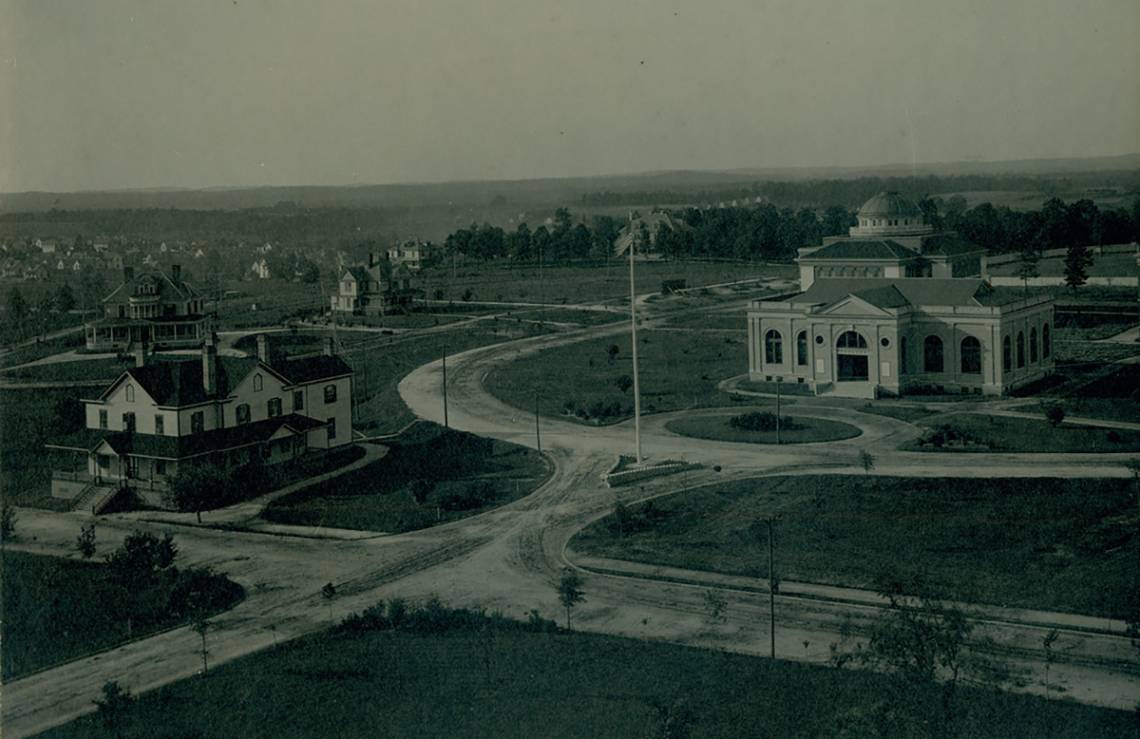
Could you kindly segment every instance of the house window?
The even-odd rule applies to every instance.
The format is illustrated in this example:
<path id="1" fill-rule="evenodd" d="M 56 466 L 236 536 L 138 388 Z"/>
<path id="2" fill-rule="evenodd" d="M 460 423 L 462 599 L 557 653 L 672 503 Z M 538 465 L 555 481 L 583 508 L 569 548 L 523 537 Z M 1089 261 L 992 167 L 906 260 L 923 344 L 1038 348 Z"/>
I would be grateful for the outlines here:
<path id="1" fill-rule="evenodd" d="M 253 387 L 254 391 L 261 391 L 263 387 L 263 377 L 259 374 L 255 374 L 253 381 Z"/>
<path id="2" fill-rule="evenodd" d="M 154 469 L 155 475 L 161 477 L 166 475 L 166 460 L 155 460 L 154 465 Z"/>
<path id="3" fill-rule="evenodd" d="M 782 338 L 779 332 L 773 329 L 768 331 L 765 336 L 765 364 L 782 364 Z"/>
<path id="4" fill-rule="evenodd" d="M 240 425 L 248 423 L 250 420 L 250 405 L 242 403 L 238 405 L 235 410 L 236 425 Z"/>
<path id="5" fill-rule="evenodd" d="M 1008 371 L 1011 369 L 1012 359 L 1011 340 L 1009 336 L 1004 336 L 1002 344 L 1002 365 L 1003 371 Z"/>
<path id="6" fill-rule="evenodd" d="M 200 433 L 204 431 L 204 413 L 201 411 L 191 413 L 191 433 Z"/>
<path id="7" fill-rule="evenodd" d="M 135 414 L 132 412 L 122 414 L 122 420 L 123 430 L 130 433 L 134 432 L 136 427 L 135 418 Z"/>
<path id="8" fill-rule="evenodd" d="M 797 365 L 804 366 L 808 364 L 808 343 L 806 331 L 802 331 L 797 334 L 796 344 L 797 356 Z"/>
<path id="9" fill-rule="evenodd" d="M 862 335 L 855 331 L 849 331 L 842 333 L 836 344 L 837 348 L 864 349 L 868 347 L 866 340 Z"/>
<path id="10" fill-rule="evenodd" d="M 1044 323 L 1042 327 L 1042 358 L 1045 359 L 1049 358 L 1051 351 L 1051 345 L 1050 328 L 1048 323 Z"/>
<path id="11" fill-rule="evenodd" d="M 976 337 L 968 336 L 961 341 L 960 348 L 960 360 L 961 372 L 964 374 L 980 374 L 982 370 L 981 365 L 981 346 L 980 342 Z"/>
<path id="12" fill-rule="evenodd" d="M 125 389 L 125 396 L 127 402 L 134 402 L 135 396 L 133 385 L 128 384 Z"/>
<path id="13" fill-rule="evenodd" d="M 155 428 L 155 434 L 159 435 L 163 435 L 165 433 L 164 424 L 164 415 L 156 415 L 154 424 Z"/>
<path id="14" fill-rule="evenodd" d="M 328 420 L 328 432 L 327 437 L 330 441 L 336 438 L 336 421 L 335 417 L 330 417 Z"/>
<path id="15" fill-rule="evenodd" d="M 293 392 L 293 408 L 294 412 L 304 410 L 304 393 L 301 389 Z"/>
<path id="16" fill-rule="evenodd" d="M 104 430 L 108 429 L 108 410 L 99 410 L 98 414 L 99 424 L 99 428 Z"/>
<path id="17" fill-rule="evenodd" d="M 924 372 L 931 373 L 940 373 L 944 371 L 943 343 L 939 336 L 931 335 L 924 340 Z"/>
<path id="18" fill-rule="evenodd" d="M 1036 363 L 1038 360 L 1038 351 L 1037 332 L 1035 327 L 1030 329 L 1029 338 L 1029 359 L 1031 363 Z"/>
<path id="19" fill-rule="evenodd" d="M 1018 331 L 1016 344 L 1017 344 L 1016 350 L 1017 354 L 1017 366 L 1019 369 L 1025 367 L 1025 340 L 1024 333 Z"/>
<path id="20" fill-rule="evenodd" d="M 324 387 L 324 402 L 327 404 L 335 402 L 337 399 L 337 389 L 335 384 L 329 384 Z"/>
<path id="21" fill-rule="evenodd" d="M 272 418 L 277 417 L 282 415 L 282 402 L 281 398 L 272 398 L 268 400 L 267 409 L 268 417 Z"/>

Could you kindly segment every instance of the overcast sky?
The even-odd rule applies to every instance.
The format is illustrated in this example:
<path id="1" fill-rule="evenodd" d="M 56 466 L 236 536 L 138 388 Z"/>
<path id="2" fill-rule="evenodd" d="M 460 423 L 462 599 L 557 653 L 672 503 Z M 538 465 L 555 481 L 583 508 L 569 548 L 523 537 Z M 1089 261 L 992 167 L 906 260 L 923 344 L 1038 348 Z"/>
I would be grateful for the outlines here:
<path id="1" fill-rule="evenodd" d="M 708 0 L 704 2 L 592 0 L 369 1 L 195 0 L 0 0 L 0 191 L 276 184 L 343 184 L 582 175 L 654 170 L 870 164 L 1106 155 L 1140 151 L 1140 5 L 1136 0 Z"/>

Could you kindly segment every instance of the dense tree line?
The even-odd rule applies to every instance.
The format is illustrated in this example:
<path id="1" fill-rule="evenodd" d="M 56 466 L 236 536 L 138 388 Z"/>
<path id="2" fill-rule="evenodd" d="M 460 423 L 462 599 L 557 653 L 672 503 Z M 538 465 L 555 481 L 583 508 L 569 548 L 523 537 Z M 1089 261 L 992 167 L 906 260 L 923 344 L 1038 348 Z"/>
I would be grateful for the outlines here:
<path id="1" fill-rule="evenodd" d="M 946 201 L 926 199 L 920 202 L 929 222 L 938 227 L 959 231 L 965 238 L 986 248 L 992 253 L 1021 251 L 1028 248 L 1040 250 L 1055 248 L 1067 248 L 1078 245 L 1097 245 L 1127 243 L 1140 239 L 1140 197 L 1134 201 L 1130 212 L 1122 208 L 1101 209 L 1091 200 L 1083 199 L 1067 204 L 1058 198 L 1050 198 L 1039 211 L 1017 211 L 1004 206 L 995 207 L 989 203 L 982 203 L 968 210 L 964 198 L 954 197 Z"/>

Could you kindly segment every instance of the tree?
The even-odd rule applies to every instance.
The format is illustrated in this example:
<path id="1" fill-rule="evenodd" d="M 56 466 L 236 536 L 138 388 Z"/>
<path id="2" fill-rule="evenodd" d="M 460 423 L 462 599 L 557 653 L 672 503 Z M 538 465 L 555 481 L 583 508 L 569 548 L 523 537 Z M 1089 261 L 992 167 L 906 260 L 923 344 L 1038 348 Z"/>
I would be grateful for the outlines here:
<path id="1" fill-rule="evenodd" d="M 1088 269 L 1093 263 L 1093 257 L 1088 247 L 1083 244 L 1074 244 L 1068 248 L 1065 260 L 1064 275 L 1065 283 L 1074 290 L 1087 282 L 1088 276 Z"/>
<path id="2" fill-rule="evenodd" d="M 614 380 L 614 385 L 625 394 L 633 385 L 633 379 L 628 375 L 622 375 Z"/>
<path id="3" fill-rule="evenodd" d="M 15 321 L 20 321 L 26 319 L 29 315 L 30 311 L 29 306 L 18 288 L 14 287 L 9 290 L 7 297 L 7 314 L 8 320 Z"/>
<path id="4" fill-rule="evenodd" d="M 1060 405 L 1055 404 L 1053 405 L 1049 405 L 1045 410 L 1045 416 L 1050 425 L 1057 428 L 1065 419 L 1065 409 Z"/>
<path id="5" fill-rule="evenodd" d="M 1059 633 L 1057 629 L 1053 628 L 1042 638 L 1042 644 L 1045 654 L 1045 674 L 1044 685 L 1047 696 L 1049 689 L 1049 679 L 1050 667 L 1054 659 L 1053 645 L 1059 637 Z"/>
<path id="6" fill-rule="evenodd" d="M 58 311 L 65 312 L 73 310 L 76 306 L 77 301 L 70 285 L 68 282 L 63 282 L 57 290 L 53 298 L 54 306 Z"/>
<path id="7" fill-rule="evenodd" d="M 718 624 L 723 624 L 726 620 L 727 600 L 715 590 L 706 590 L 703 597 L 708 614 L 708 619 L 711 623 Z"/>
<path id="8" fill-rule="evenodd" d="M 1023 289 L 1027 291 L 1029 279 L 1039 276 L 1038 264 L 1040 257 L 1040 253 L 1037 249 L 1030 245 L 1026 245 L 1020 252 L 1016 268 L 1016 275 L 1023 280 Z"/>
<path id="9" fill-rule="evenodd" d="M 864 469 L 865 473 L 869 473 L 875 466 L 875 460 L 873 455 L 867 450 L 862 450 L 859 455 L 859 464 Z"/>
<path id="10" fill-rule="evenodd" d="M 110 729 L 115 727 L 120 721 L 124 713 L 133 705 L 136 700 L 128 688 L 121 687 L 117 681 L 108 681 L 102 686 L 102 699 L 95 699 L 94 702 L 106 728 Z"/>
<path id="11" fill-rule="evenodd" d="M 425 478 L 417 478 L 410 483 L 409 490 L 413 498 L 417 505 L 422 505 L 427 499 L 434 488 L 434 482 Z"/>
<path id="12" fill-rule="evenodd" d="M 89 559 L 96 553 L 96 542 L 95 525 L 92 523 L 81 527 L 81 532 L 77 539 L 77 549 L 85 559 Z"/>
<path id="13" fill-rule="evenodd" d="M 335 586 L 332 582 L 328 582 L 322 587 L 321 592 L 322 597 L 324 598 L 328 607 L 330 622 L 332 619 L 332 602 L 337 594 L 337 590 Z"/>
<path id="14" fill-rule="evenodd" d="M 208 653 L 206 639 L 207 632 L 212 625 L 206 618 L 199 618 L 192 624 L 192 630 L 199 635 L 201 641 L 200 651 L 203 664 L 203 679 L 208 675 Z"/>
<path id="15" fill-rule="evenodd" d="M 615 344 L 611 344 L 607 346 L 606 351 L 609 363 L 613 363 L 617 356 L 619 355 L 620 351 L 619 347 Z"/>
<path id="16" fill-rule="evenodd" d="M 14 536 L 17 517 L 16 508 L 5 501 L 0 508 L 0 545 Z"/>
<path id="17" fill-rule="evenodd" d="M 560 603 L 566 609 L 567 621 L 567 629 L 570 630 L 571 626 L 570 617 L 572 608 L 586 599 L 581 588 L 582 582 L 578 573 L 568 569 L 563 572 L 557 588 Z"/>
<path id="18" fill-rule="evenodd" d="M 197 521 L 201 524 L 201 512 L 232 497 L 232 485 L 229 477 L 214 465 L 190 465 L 180 467 L 177 473 L 170 482 L 170 496 L 175 506 L 183 512 L 195 512 Z"/>

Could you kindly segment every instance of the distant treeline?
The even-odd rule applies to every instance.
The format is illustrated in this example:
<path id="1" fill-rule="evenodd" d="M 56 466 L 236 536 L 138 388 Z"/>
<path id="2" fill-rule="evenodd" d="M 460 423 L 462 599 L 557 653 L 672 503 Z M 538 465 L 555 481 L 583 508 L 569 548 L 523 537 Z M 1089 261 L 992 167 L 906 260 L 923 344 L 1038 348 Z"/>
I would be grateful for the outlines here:
<path id="1" fill-rule="evenodd" d="M 781 181 L 758 181 L 748 184 L 710 189 L 683 189 L 599 191 L 583 194 L 579 200 L 583 206 L 706 204 L 715 205 L 733 201 L 762 199 L 786 207 L 810 207 L 817 208 L 838 205 L 855 208 L 877 193 L 886 190 L 895 190 L 915 199 L 934 193 L 977 191 L 1005 191 L 1038 192 L 1056 196 L 1094 188 L 1123 189 L 1126 193 L 1140 189 L 1140 171 L 1110 171 L 1081 173 L 1063 177 L 1044 177 L 1001 175 L 921 176 L 911 177 L 863 177 L 848 179 Z"/>

